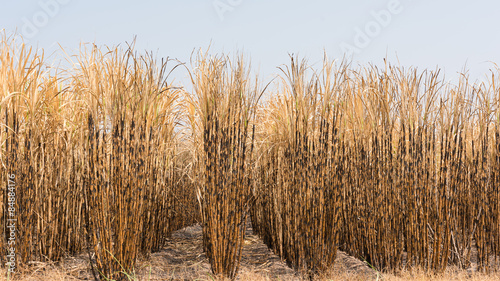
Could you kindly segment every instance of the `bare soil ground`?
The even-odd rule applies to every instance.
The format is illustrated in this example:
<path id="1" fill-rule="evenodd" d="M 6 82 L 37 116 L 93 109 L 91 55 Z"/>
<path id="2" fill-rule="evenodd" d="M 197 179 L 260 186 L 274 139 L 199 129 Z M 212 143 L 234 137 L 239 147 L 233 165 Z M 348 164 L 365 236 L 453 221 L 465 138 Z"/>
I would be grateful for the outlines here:
<path id="1" fill-rule="evenodd" d="M 195 225 L 176 231 L 169 240 L 165 248 L 159 252 L 151 254 L 151 259 L 139 261 L 134 276 L 131 280 L 214 280 L 210 270 L 210 266 L 203 252 L 201 226 Z M 419 270 L 387 274 L 381 274 L 372 269 L 365 263 L 339 250 L 334 268 L 318 279 L 327 280 L 500 280 L 500 273 L 485 275 L 475 272 L 472 267 L 468 270 L 461 270 L 451 267 L 442 275 L 431 275 Z M 298 275 L 290 268 L 263 243 L 261 239 L 254 235 L 249 226 L 247 233 L 242 255 L 241 265 L 237 280 L 305 280 L 302 276 Z M 86 253 L 73 257 L 68 257 L 57 263 L 33 263 L 29 271 L 16 275 L 12 280 L 93 280 Z M 5 276 L 5 269 L 1 270 L 0 279 Z"/>

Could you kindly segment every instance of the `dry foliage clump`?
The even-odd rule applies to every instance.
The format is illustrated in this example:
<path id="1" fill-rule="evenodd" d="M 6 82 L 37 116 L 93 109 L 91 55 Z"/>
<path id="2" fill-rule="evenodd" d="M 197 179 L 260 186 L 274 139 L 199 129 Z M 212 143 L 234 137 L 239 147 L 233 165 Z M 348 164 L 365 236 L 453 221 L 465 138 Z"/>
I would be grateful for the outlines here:
<path id="1" fill-rule="evenodd" d="M 261 110 L 257 141 L 258 161 L 255 166 L 254 194 L 256 201 L 251 212 L 254 228 L 270 247 L 297 269 L 321 273 L 321 262 L 312 258 L 315 254 L 328 265 L 332 258 L 327 249 L 337 247 L 381 270 L 401 270 L 417 267 L 437 273 L 443 272 L 447 266 L 454 265 L 464 269 L 476 263 L 480 271 L 498 267 L 498 248 L 500 165 L 500 93 L 497 87 L 497 74 L 493 73 L 489 84 L 471 84 L 464 75 L 456 86 L 445 84 L 437 72 L 427 71 L 420 73 L 415 69 L 405 69 L 388 65 L 383 69 L 372 67 L 352 69 L 343 62 L 335 69 L 326 60 L 321 72 L 306 80 L 306 66 L 293 59 L 290 69 L 285 72 L 286 86 L 278 91 Z"/>
<path id="2" fill-rule="evenodd" d="M 312 275 L 325 270 L 331 266 L 335 260 L 337 235 L 340 228 L 341 164 L 341 138 L 339 134 L 341 115 L 338 105 L 342 94 L 339 89 L 342 85 L 343 73 L 335 69 L 333 64 L 326 62 L 322 73 L 307 81 L 306 72 L 307 66 L 304 61 L 298 63 L 293 57 L 291 67 L 283 70 L 285 77 L 285 85 L 278 96 L 270 100 L 259 116 L 258 142 L 259 158 L 255 166 L 254 205 L 251 211 L 253 225 L 256 232 L 262 236 L 267 245 L 283 258 L 296 270 Z"/>
<path id="3" fill-rule="evenodd" d="M 258 96 L 257 90 L 251 83 L 248 71 L 240 57 L 233 63 L 226 57 L 217 57 L 209 58 L 200 54 L 192 78 L 195 96 L 189 96 L 189 111 L 198 118 L 191 118 L 191 129 L 199 150 L 197 162 L 198 196 L 202 216 L 203 228 L 203 239 L 205 252 L 212 266 L 212 270 L 215 275 L 223 275 L 233 279 L 236 275 L 241 257 L 241 249 L 244 238 L 250 196 L 250 178 L 247 173 L 248 167 L 247 156 L 252 153 L 253 143 L 253 134 L 249 125 L 255 109 Z"/>
<path id="4" fill-rule="evenodd" d="M 0 112 L 2 116 L 2 165 L 1 180 L 4 191 L 1 196 L 2 225 L 6 226 L 8 200 L 7 175 L 15 175 L 15 210 L 13 219 L 17 219 L 15 241 L 17 268 L 35 261 L 57 261 L 65 254 L 76 254 L 87 248 L 95 278 L 125 278 L 124 272 L 132 271 L 138 254 L 148 255 L 160 249 L 172 231 L 191 224 L 199 219 L 194 190 L 184 172 L 185 159 L 178 158 L 182 150 L 175 127 L 180 117 L 178 100 L 180 92 L 167 82 L 168 70 L 166 62 L 158 63 L 150 54 L 140 55 L 134 52 L 132 46 L 125 51 L 116 48 L 103 51 L 95 46 L 82 50 L 72 71 L 46 71 L 43 56 L 24 45 L 18 46 L 4 36 L 1 49 L 0 80 L 2 91 Z M 1 239 L 2 250 L 10 247 L 7 239 Z M 8 228 L 2 228 L 3 238 L 10 234 Z"/>

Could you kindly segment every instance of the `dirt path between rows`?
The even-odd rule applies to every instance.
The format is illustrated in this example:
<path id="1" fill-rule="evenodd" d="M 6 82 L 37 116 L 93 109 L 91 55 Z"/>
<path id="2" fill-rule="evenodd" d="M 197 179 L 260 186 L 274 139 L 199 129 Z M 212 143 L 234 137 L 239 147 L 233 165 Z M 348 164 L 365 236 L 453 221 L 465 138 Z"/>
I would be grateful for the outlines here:
<path id="1" fill-rule="evenodd" d="M 211 280 L 210 276 L 210 266 L 203 252 L 202 243 L 202 231 L 200 225 L 195 225 L 175 232 L 165 248 L 160 252 L 152 254 L 149 264 L 151 265 L 151 280 Z M 264 244 L 260 238 L 252 233 L 250 226 L 246 233 L 245 242 L 243 247 L 241 264 L 238 279 L 243 280 L 251 280 L 255 279 L 266 280 L 300 280 L 301 278 Z M 336 265 L 338 269 L 349 270 L 355 272 L 356 274 L 363 273 L 367 276 L 375 276 L 375 272 L 364 263 L 339 251 L 337 256 Z M 146 276 L 149 269 L 145 268 L 139 272 L 141 276 Z"/>
<path id="2" fill-rule="evenodd" d="M 213 280 L 208 260 L 203 252 L 202 241 L 202 230 L 200 225 L 194 225 L 174 232 L 162 250 L 152 254 L 148 261 L 138 261 L 136 275 L 139 280 Z M 241 264 L 237 280 L 303 280 L 291 268 L 268 248 L 259 237 L 253 234 L 250 225 L 246 232 L 246 236 L 243 248 Z M 375 279 L 376 274 L 371 268 L 359 260 L 339 251 L 333 272 L 342 272 L 343 277 L 351 273 L 359 280 Z M 90 272 L 86 254 L 82 254 L 76 257 L 65 258 L 59 265 L 51 268 L 59 268 L 66 277 L 58 280 L 93 280 Z M 39 274 L 46 270 L 47 265 L 43 269 L 41 264 Z M 33 274 L 33 279 L 27 280 L 39 280 Z M 49 280 L 43 278 L 40 280 Z"/>

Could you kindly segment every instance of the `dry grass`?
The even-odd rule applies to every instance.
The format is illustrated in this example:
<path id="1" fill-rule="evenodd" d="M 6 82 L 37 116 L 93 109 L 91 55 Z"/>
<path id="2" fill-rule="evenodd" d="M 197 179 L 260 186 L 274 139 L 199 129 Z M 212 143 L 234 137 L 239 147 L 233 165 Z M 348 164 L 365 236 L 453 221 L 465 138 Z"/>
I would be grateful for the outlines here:
<path id="1" fill-rule="evenodd" d="M 213 280 L 209 263 L 203 252 L 202 237 L 202 226 L 196 225 L 174 232 L 172 236 L 161 251 L 152 254 L 149 260 L 140 259 L 136 267 L 136 274 L 132 280 Z M 258 237 L 252 234 L 251 228 L 246 228 L 247 233 L 243 247 L 241 268 L 236 280 L 303 280 L 308 279 L 297 274 L 267 248 Z M 72 257 L 64 257 L 60 263 L 45 263 L 41 262 L 32 264 L 30 270 L 12 280 L 87 280 L 92 277 L 85 253 Z M 436 275 L 417 268 L 407 271 L 402 271 L 395 273 L 379 273 L 379 280 L 409 280 L 422 281 L 427 280 L 431 281 L 440 280 L 497 280 L 500 276 L 496 273 L 486 274 L 469 270 L 464 270 L 457 267 L 448 267 L 443 274 Z M 315 279 L 320 280 L 377 280 L 377 272 L 372 269 L 365 263 L 342 252 L 339 252 L 333 267 Z"/>
<path id="2" fill-rule="evenodd" d="M 500 275 L 496 274 L 487 274 L 481 273 L 469 274 L 465 272 L 446 272 L 440 275 L 433 275 L 423 272 L 411 273 L 407 272 L 395 274 L 381 274 L 378 280 L 383 280 L 396 281 L 400 280 L 411 281 L 460 281 L 464 280 L 475 281 L 490 281 L 499 280 Z M 43 269 L 26 275 L 19 278 L 10 279 L 10 280 L 27 281 L 59 280 L 63 281 L 83 280 L 73 277 L 73 273 L 67 273 L 66 269 L 61 269 L 57 267 L 48 266 L 44 266 Z M 335 272 L 328 273 L 332 274 L 319 279 L 321 280 L 342 281 L 356 281 L 377 280 L 377 277 L 372 274 L 357 273 L 342 271 Z M 267 275 L 260 272 L 250 271 L 243 269 L 238 276 L 237 280 L 244 281 L 261 281 L 280 280 L 284 281 L 293 280 L 303 280 L 293 276 L 272 278 Z M 213 280 L 208 274 L 198 274 L 190 276 L 187 280 Z M 153 278 L 148 279 L 150 275 L 145 275 L 140 280 L 177 280 L 175 279 L 169 279 L 170 275 L 166 275 L 162 278 L 155 279 Z M 5 275 L 4 270 L 0 270 L 0 274 Z M 209 272 L 208 268 L 204 273 Z"/>

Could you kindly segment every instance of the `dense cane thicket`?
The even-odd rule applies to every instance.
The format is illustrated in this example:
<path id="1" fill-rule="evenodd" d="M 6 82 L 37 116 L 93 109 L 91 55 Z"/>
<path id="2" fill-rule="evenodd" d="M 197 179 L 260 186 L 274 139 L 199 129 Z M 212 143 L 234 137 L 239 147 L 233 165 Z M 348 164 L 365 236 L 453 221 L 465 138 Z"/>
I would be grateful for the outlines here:
<path id="1" fill-rule="evenodd" d="M 0 47 L 0 187 L 0 206 L 2 266 L 27 268 L 30 261 L 56 261 L 67 255 L 87 252 L 96 279 L 125 279 L 127 272 L 133 272 L 137 260 L 161 249 L 172 231 L 197 223 L 202 224 L 204 250 L 215 274 L 236 278 L 247 222 L 270 248 L 296 270 L 311 278 L 332 267 L 338 248 L 382 270 L 419 267 L 440 273 L 451 264 L 467 268 L 474 258 L 481 270 L 498 270 L 500 255 L 500 94 L 498 70 L 493 71 L 486 82 L 471 83 L 464 73 L 455 84 L 446 83 L 439 71 L 420 71 L 390 65 L 358 67 L 325 59 L 321 69 L 311 69 L 304 60 L 293 57 L 271 86 L 261 91 L 241 58 L 213 57 L 199 53 L 191 67 L 175 69 L 179 64 L 170 60 L 159 61 L 149 53 L 137 53 L 131 45 L 127 49 L 85 46 L 79 55 L 68 58 L 70 68 L 53 69 L 42 53 L 2 35 Z M 169 73 L 186 69 L 192 79 L 192 93 L 173 85 Z M 8 264 L 11 244 L 15 241 L 15 264 Z"/>

